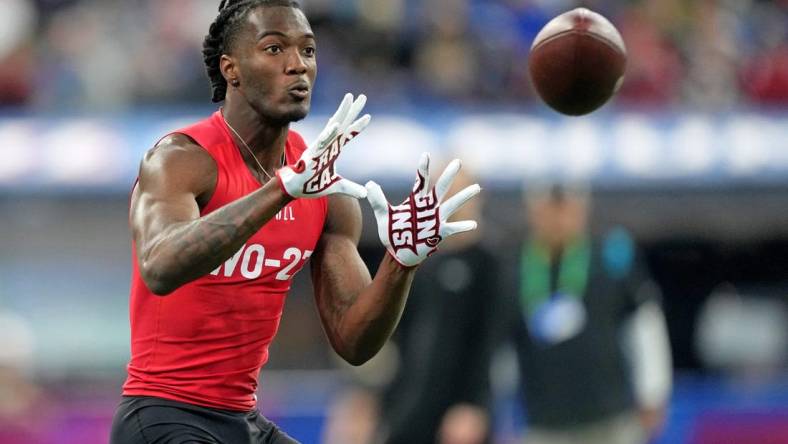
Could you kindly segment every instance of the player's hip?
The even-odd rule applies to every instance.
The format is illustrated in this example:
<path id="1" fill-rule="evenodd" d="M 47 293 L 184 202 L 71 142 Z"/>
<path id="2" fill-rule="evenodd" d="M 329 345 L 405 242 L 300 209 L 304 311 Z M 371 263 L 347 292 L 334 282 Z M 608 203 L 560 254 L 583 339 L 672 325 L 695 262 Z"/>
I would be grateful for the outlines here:
<path id="1" fill-rule="evenodd" d="M 124 396 L 114 416 L 110 438 L 110 444 L 199 443 L 211 444 L 224 443 L 273 444 L 298 444 L 295 440 L 286 435 L 273 423 L 253 409 L 248 411 L 237 411 L 217 409 L 162 398 L 145 396 Z"/>

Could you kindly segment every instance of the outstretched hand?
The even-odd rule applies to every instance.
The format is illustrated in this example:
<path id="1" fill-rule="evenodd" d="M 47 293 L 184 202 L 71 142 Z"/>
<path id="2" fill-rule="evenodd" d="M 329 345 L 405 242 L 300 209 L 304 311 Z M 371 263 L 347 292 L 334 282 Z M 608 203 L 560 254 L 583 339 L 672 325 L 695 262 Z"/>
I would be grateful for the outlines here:
<path id="1" fill-rule="evenodd" d="M 365 187 L 344 178 L 337 173 L 335 163 L 339 156 L 343 147 L 358 134 L 366 128 L 372 116 L 366 114 L 360 118 L 356 119 L 366 103 L 366 96 L 361 94 L 354 100 L 352 94 L 347 93 L 335 114 L 330 118 L 326 126 L 314 142 L 309 145 L 295 165 L 283 167 L 275 172 L 282 188 L 289 196 L 296 198 L 314 198 L 337 193 L 344 194 L 360 199 L 366 197 L 367 193 Z"/>
<path id="2" fill-rule="evenodd" d="M 450 222 L 446 221 L 459 207 L 481 191 L 481 187 L 477 184 L 466 187 L 444 202 L 447 193 L 461 166 L 460 160 L 455 159 L 449 164 L 436 182 L 434 188 L 430 188 L 429 177 L 429 155 L 425 152 L 421 157 L 414 187 L 408 198 L 395 207 L 389 204 L 380 186 L 374 182 L 367 182 L 368 199 L 376 217 L 380 239 L 391 255 L 402 265 L 408 267 L 416 266 L 436 250 L 440 242 L 447 237 L 459 233 L 476 229 L 477 223 L 472 220 Z"/>

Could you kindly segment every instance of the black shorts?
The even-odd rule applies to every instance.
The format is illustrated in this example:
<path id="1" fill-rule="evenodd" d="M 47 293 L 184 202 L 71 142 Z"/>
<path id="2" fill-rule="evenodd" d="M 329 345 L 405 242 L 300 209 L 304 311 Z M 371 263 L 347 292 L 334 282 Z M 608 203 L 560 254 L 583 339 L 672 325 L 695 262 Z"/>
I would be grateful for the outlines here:
<path id="1" fill-rule="evenodd" d="M 239 412 L 209 408 L 153 397 L 134 397 L 123 397 L 113 419 L 110 440 L 110 444 L 247 444 L 298 444 L 298 442 L 283 432 L 273 423 L 265 418 L 256 410 L 248 412 Z"/>

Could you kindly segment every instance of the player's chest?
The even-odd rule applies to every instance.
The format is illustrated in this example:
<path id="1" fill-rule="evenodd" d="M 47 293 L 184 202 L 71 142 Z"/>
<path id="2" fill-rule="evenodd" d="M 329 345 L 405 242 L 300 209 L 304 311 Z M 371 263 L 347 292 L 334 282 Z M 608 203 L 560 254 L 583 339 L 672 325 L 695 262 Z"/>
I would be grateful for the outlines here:
<path id="1" fill-rule="evenodd" d="M 246 280 L 278 282 L 286 283 L 302 268 L 313 253 L 322 232 L 325 215 L 325 209 L 318 200 L 299 199 L 291 202 L 281 210 L 257 232 L 233 255 L 210 274 L 216 279 L 242 281 Z"/>

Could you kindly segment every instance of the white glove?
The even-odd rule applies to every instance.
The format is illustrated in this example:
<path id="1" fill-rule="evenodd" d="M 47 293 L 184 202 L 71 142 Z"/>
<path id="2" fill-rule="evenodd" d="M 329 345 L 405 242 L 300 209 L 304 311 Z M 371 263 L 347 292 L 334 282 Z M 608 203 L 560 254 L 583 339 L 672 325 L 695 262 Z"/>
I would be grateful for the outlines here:
<path id="1" fill-rule="evenodd" d="M 455 159 L 446 168 L 437 181 L 434 188 L 429 188 L 429 155 L 425 152 L 421 157 L 415 185 L 410 195 L 402 204 L 395 206 L 389 204 L 380 186 L 372 181 L 367 182 L 368 199 L 376 217 L 380 239 L 390 254 L 404 267 L 415 267 L 436 250 L 439 243 L 445 238 L 454 234 L 477 229 L 477 223 L 471 220 L 447 222 L 448 218 L 461 206 L 472 197 L 479 193 L 481 189 L 478 184 L 468 186 L 444 202 L 442 202 L 461 166 L 460 160 Z"/>
<path id="2" fill-rule="evenodd" d="M 347 93 L 335 114 L 330 118 L 326 126 L 314 142 L 308 146 L 297 163 L 292 166 L 286 166 L 276 171 L 277 177 L 283 190 L 293 198 L 313 198 L 338 193 L 345 194 L 360 199 L 366 197 L 367 191 L 363 186 L 343 178 L 336 172 L 335 163 L 343 147 L 358 134 L 369 124 L 371 118 L 369 113 L 354 121 L 366 103 L 366 96 L 362 94 L 354 101 L 352 94 Z"/>

